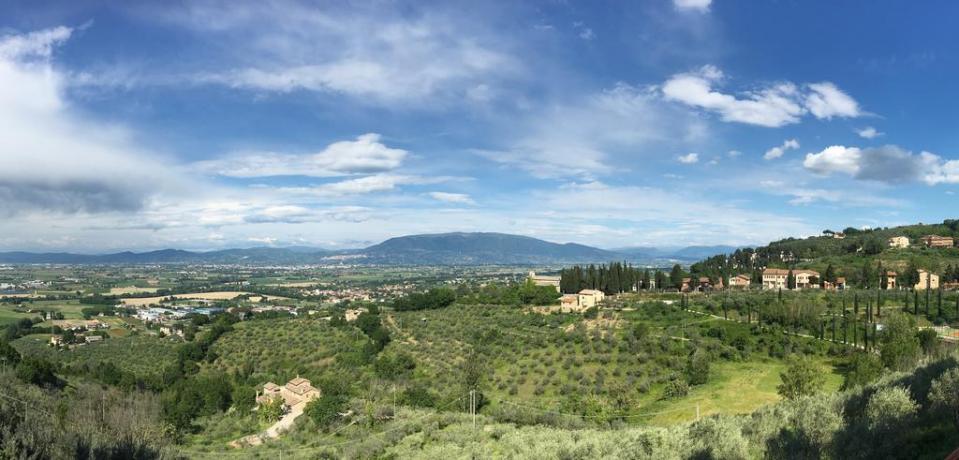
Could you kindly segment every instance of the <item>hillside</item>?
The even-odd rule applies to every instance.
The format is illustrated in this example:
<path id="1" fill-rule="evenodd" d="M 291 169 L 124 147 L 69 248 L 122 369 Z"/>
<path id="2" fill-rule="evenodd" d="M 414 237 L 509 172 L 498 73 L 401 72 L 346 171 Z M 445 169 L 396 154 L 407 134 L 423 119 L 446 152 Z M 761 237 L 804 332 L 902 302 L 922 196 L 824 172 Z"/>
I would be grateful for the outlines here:
<path id="1" fill-rule="evenodd" d="M 571 243 L 561 244 L 549 242 L 529 237 L 497 233 L 447 233 L 443 234 L 416 235 L 393 238 L 365 249 L 361 252 L 370 260 L 404 264 L 532 264 L 578 262 L 596 262 L 617 259 L 623 255 L 592 247 Z"/>
<path id="2" fill-rule="evenodd" d="M 953 273 L 959 264 L 959 248 L 926 248 L 919 239 L 927 234 L 959 238 L 959 220 L 946 220 L 939 224 L 922 224 L 861 230 L 850 228 L 841 231 L 843 237 L 836 237 L 832 231 L 824 231 L 823 235 L 806 238 L 789 238 L 772 242 L 765 246 L 741 249 L 707 258 L 691 266 L 693 273 L 708 276 L 719 276 L 724 273 L 746 273 L 768 267 L 795 268 L 808 268 L 824 273 L 831 265 L 837 276 L 844 276 L 851 284 L 875 286 L 876 280 L 868 277 L 878 277 L 878 266 L 895 271 L 901 275 L 911 268 L 924 269 L 942 275 Z M 890 248 L 887 239 L 896 236 L 904 236 L 910 239 L 910 248 Z"/>

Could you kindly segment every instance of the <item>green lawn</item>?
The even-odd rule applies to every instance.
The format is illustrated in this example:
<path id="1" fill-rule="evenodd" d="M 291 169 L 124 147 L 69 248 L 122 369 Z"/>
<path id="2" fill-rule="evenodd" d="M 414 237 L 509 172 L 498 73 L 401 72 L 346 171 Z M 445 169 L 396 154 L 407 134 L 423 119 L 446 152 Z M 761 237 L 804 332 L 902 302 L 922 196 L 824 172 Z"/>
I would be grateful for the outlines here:
<path id="1" fill-rule="evenodd" d="M 784 362 L 771 360 L 737 363 L 733 362 L 720 362 L 712 366 L 710 380 L 704 385 L 692 387 L 688 397 L 673 401 L 653 401 L 641 412 L 662 413 L 649 418 L 647 423 L 655 425 L 666 425 L 695 420 L 697 405 L 701 416 L 713 414 L 739 414 L 750 413 L 763 406 L 781 400 L 776 387 L 781 383 L 780 374 L 787 367 Z M 830 362 L 824 359 L 818 359 L 826 378 L 823 391 L 837 391 L 842 383 L 842 377 Z"/>

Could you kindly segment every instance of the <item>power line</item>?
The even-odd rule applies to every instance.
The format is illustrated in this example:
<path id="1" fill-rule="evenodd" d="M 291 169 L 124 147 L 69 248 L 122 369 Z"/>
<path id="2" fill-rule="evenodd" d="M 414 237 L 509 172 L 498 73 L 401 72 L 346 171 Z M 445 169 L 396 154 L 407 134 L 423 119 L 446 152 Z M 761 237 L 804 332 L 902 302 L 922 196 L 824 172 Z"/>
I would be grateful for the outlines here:
<path id="1" fill-rule="evenodd" d="M 583 415 L 550 410 L 528 405 L 520 404 L 505 400 L 499 400 L 499 402 L 518 407 L 524 408 L 541 412 L 572 417 L 583 418 L 639 418 L 671 413 L 687 411 L 691 409 L 676 409 L 639 414 L 621 414 L 599 415 Z"/>

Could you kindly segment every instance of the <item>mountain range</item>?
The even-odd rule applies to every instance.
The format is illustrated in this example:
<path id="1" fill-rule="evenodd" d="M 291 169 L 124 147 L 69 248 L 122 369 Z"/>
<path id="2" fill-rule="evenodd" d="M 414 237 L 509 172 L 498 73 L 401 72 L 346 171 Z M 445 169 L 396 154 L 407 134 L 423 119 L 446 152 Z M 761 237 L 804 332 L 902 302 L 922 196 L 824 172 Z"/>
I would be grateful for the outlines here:
<path id="1" fill-rule="evenodd" d="M 695 246 L 676 248 L 635 247 L 607 250 L 574 243 L 559 244 L 525 236 L 496 233 L 457 233 L 413 235 L 392 238 L 378 244 L 361 249 L 331 250 L 298 246 L 286 248 L 261 247 L 197 252 L 174 249 L 167 249 L 145 252 L 122 252 L 96 255 L 68 253 L 0 252 L 0 263 L 15 264 L 238 264 L 261 265 L 349 263 L 354 264 L 406 265 L 540 265 L 578 263 L 601 263 L 616 260 L 625 260 L 636 264 L 657 265 L 692 262 L 715 254 L 732 252 L 736 248 L 728 246 Z"/>

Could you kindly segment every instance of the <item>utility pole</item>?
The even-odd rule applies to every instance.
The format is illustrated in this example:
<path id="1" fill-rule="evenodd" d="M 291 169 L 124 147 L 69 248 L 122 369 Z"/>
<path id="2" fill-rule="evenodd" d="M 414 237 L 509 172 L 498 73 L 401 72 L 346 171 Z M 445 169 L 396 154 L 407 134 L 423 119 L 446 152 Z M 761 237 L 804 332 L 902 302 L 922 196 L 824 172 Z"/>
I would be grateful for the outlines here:
<path id="1" fill-rule="evenodd" d="M 475 431 L 476 422 L 475 401 L 475 390 L 470 390 L 470 412 L 472 416 L 472 424 Z"/>

